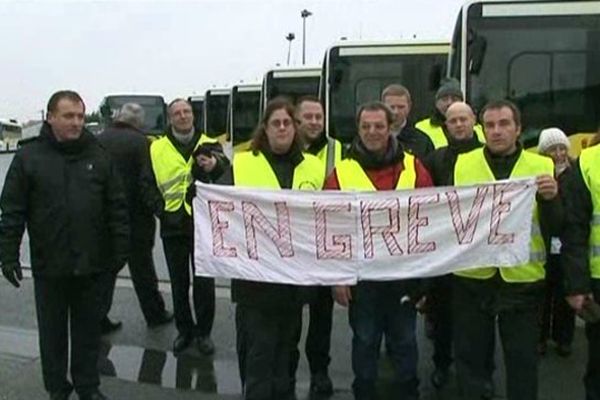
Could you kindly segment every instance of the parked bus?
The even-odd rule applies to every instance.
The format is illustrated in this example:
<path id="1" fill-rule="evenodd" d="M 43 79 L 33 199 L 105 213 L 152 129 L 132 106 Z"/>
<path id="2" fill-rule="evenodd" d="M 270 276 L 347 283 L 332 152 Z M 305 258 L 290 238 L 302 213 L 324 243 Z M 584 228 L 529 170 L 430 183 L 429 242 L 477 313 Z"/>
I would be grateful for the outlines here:
<path id="1" fill-rule="evenodd" d="M 318 96 L 319 90 L 319 84 L 321 73 L 319 68 L 309 67 L 302 67 L 300 68 L 279 68 L 268 71 L 263 78 L 260 102 L 261 106 L 260 115 L 264 110 L 268 102 L 274 98 L 280 96 L 288 97 L 293 102 L 305 95 L 311 95 Z"/>
<path id="2" fill-rule="evenodd" d="M 23 131 L 23 127 L 17 120 L 13 119 L 0 119 L 0 151 L 12 150 L 16 149 L 18 141 L 22 139 Z"/>
<path id="3" fill-rule="evenodd" d="M 261 84 L 239 84 L 232 87 L 231 91 L 228 114 L 228 127 L 227 131 L 231 133 L 234 154 L 236 152 L 247 150 L 251 139 L 252 134 L 259 121 L 259 117 L 261 90 Z"/>
<path id="4" fill-rule="evenodd" d="M 407 87 L 411 93 L 413 106 L 410 117 L 411 121 L 417 121 L 430 113 L 433 107 L 435 94 L 441 79 L 445 74 L 448 53 L 450 48 L 449 43 L 439 42 L 400 42 L 396 41 L 378 42 L 350 42 L 342 41 L 331 46 L 326 52 L 322 72 L 320 97 L 324 105 L 326 134 L 348 145 L 357 134 L 355 116 L 359 106 L 369 101 L 380 100 L 383 89 L 390 84 L 401 84 Z"/>
<path id="5" fill-rule="evenodd" d="M 488 0 L 467 2 L 462 8 L 455 27 L 449 64 L 451 76 L 459 79 L 467 100 L 478 110 L 487 102 L 496 99 L 508 99 L 516 103 L 522 112 L 522 127 L 521 139 L 526 147 L 536 146 L 540 131 L 544 128 L 554 126 L 559 127 L 569 135 L 572 143 L 572 155 L 578 154 L 586 137 L 597 130 L 600 112 L 600 1 L 577 1 Z"/>
<path id="6" fill-rule="evenodd" d="M 144 128 L 142 129 L 146 134 L 155 136 L 163 134 L 166 128 L 167 120 L 167 116 L 166 105 L 164 99 L 161 95 L 135 94 L 120 94 L 116 95 L 109 95 L 105 96 L 100 105 L 100 112 L 102 119 L 102 124 L 104 127 L 109 125 L 121 107 L 127 103 L 136 103 L 143 107 L 145 114 Z"/>
<path id="7" fill-rule="evenodd" d="M 187 100 L 189 101 L 192 107 L 194 118 L 194 127 L 196 132 L 200 131 L 204 131 L 204 96 L 190 96 Z"/>
<path id="8" fill-rule="evenodd" d="M 227 124 L 229 100 L 231 89 L 219 88 L 217 89 L 210 89 L 206 91 L 204 98 L 204 133 L 210 137 L 217 139 L 222 144 L 226 154 L 231 158 L 232 150 L 231 138 L 227 129 Z"/>

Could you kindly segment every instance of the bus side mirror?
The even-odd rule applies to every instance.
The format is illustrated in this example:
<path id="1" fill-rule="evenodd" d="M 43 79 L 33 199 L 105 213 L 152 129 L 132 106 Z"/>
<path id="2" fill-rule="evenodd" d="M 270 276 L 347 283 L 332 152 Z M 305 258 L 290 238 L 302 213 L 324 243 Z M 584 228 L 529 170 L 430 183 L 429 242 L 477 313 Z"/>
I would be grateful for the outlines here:
<path id="1" fill-rule="evenodd" d="M 471 53 L 470 60 L 469 71 L 473 74 L 477 75 L 480 71 L 484 60 L 487 46 L 487 40 L 481 36 L 475 36 L 469 45 L 470 55 Z"/>

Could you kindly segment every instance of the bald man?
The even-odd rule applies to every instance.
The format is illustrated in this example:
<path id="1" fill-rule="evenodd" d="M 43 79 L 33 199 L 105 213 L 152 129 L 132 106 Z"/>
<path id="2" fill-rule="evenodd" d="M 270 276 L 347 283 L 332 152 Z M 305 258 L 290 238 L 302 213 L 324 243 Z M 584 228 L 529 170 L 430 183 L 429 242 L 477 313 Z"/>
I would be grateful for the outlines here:
<path id="1" fill-rule="evenodd" d="M 452 173 L 458 155 L 483 146 L 474 131 L 476 120 L 475 114 L 469 105 L 464 102 L 455 102 L 447 108 L 445 115 L 445 124 L 448 135 L 448 145 L 437 149 L 432 152 L 423 160 L 426 167 L 431 173 L 435 186 L 446 186 L 452 184 Z M 428 307 L 427 321 L 430 326 L 431 337 L 433 341 L 434 349 L 433 360 L 435 369 L 431 377 L 432 384 L 437 388 L 443 387 L 448 379 L 448 371 L 452 361 L 452 309 L 451 305 L 452 295 L 452 275 L 447 275 L 431 279 L 428 294 Z M 493 362 L 489 367 L 493 369 Z"/>

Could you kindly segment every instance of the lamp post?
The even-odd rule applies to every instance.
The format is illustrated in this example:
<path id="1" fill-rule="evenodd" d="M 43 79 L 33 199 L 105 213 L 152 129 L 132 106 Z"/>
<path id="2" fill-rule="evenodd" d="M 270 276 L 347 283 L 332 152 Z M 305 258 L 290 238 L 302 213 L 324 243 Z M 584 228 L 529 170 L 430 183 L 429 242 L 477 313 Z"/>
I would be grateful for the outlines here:
<path id="1" fill-rule="evenodd" d="M 295 34 L 292 32 L 290 32 L 285 38 L 289 43 L 288 47 L 287 62 L 288 67 L 290 63 L 290 58 L 292 41 L 295 39 Z"/>
<path id="2" fill-rule="evenodd" d="M 302 51 L 302 63 L 304 66 L 305 62 L 305 55 L 306 45 L 305 47 L 306 39 L 306 18 L 312 15 L 312 14 L 313 13 L 306 9 L 305 9 L 301 11 L 301 16 L 303 20 L 303 30 Z"/>

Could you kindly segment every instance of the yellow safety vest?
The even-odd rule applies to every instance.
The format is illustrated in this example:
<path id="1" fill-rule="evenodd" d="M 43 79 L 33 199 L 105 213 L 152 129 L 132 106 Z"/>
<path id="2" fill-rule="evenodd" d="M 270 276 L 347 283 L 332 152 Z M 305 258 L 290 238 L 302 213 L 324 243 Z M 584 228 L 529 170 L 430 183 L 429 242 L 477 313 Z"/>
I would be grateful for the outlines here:
<path id="1" fill-rule="evenodd" d="M 584 149 L 581 153 L 579 161 L 582 176 L 585 183 L 590 192 L 593 206 L 593 212 L 592 219 L 590 223 L 590 239 L 589 237 L 590 252 L 589 256 L 590 264 L 591 276 L 596 279 L 600 279 L 600 144 Z"/>
<path id="2" fill-rule="evenodd" d="M 191 205 L 186 202 L 186 191 L 192 180 L 191 170 L 194 160 L 192 156 L 186 161 L 167 136 L 164 136 L 153 141 L 150 147 L 150 153 L 152 166 L 158 187 L 162 195 L 165 202 L 165 211 L 170 212 L 174 212 L 180 209 L 183 204 L 187 213 L 191 216 Z M 216 140 L 210 138 L 202 134 L 195 146 L 195 149 L 205 143 L 216 143 Z"/>
<path id="3" fill-rule="evenodd" d="M 427 118 L 416 123 L 415 127 L 425 133 L 429 137 L 433 144 L 436 150 L 441 147 L 448 146 L 448 141 L 444 132 L 442 126 L 432 124 L 431 119 Z M 485 136 L 482 129 L 481 125 L 477 124 L 474 127 L 474 131 L 478 139 L 481 143 L 485 143 Z"/>
<path id="4" fill-rule="evenodd" d="M 462 277 L 477 279 L 488 279 L 493 277 L 499 268 L 502 279 L 507 282 L 521 283 L 534 282 L 544 279 L 545 275 L 544 265 L 546 253 L 543 239 L 540 230 L 537 204 L 534 204 L 530 249 L 530 261 L 524 264 L 507 268 L 485 267 L 456 272 L 455 274 Z M 495 177 L 488 164 L 482 147 L 467 153 L 459 154 L 454 170 L 454 182 L 456 186 L 460 186 L 495 181 Z M 541 175 L 553 175 L 554 167 L 552 159 L 526 151 L 522 151 L 510 175 L 510 178 L 534 177 Z"/>
<path id="5" fill-rule="evenodd" d="M 233 165 L 234 186 L 241 186 L 263 188 L 281 188 L 278 180 L 268 161 L 262 152 L 258 152 L 255 156 L 251 150 L 235 154 Z M 303 153 L 304 160 L 295 167 L 293 178 L 292 189 L 305 190 L 321 190 L 325 179 L 324 172 L 321 161 L 316 157 L 309 154 Z"/>
<path id="6" fill-rule="evenodd" d="M 328 138 L 328 143 L 315 155 L 322 163 L 325 167 L 326 175 L 328 175 L 332 171 L 328 170 L 338 165 L 342 158 L 342 147 L 341 143 L 337 140 L 332 138 Z M 333 155 L 333 159 L 331 165 L 326 164 L 328 161 L 329 147 L 332 142 L 334 144 Z"/>
<path id="7" fill-rule="evenodd" d="M 339 185 L 341 190 L 349 190 L 372 191 L 377 190 L 366 173 L 357 161 L 353 159 L 346 159 L 341 161 L 335 169 Z M 403 162 L 404 168 L 399 177 L 396 187 L 397 190 L 415 188 L 416 180 L 415 157 L 405 152 Z"/>

